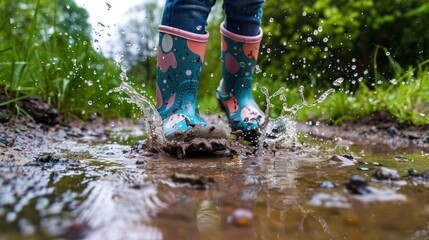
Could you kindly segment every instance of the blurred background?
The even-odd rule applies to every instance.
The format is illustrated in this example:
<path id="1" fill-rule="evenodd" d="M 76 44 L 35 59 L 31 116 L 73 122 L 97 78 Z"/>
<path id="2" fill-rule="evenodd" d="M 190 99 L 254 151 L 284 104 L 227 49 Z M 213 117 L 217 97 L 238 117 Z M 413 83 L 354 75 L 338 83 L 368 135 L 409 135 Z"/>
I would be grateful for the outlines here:
<path id="1" fill-rule="evenodd" d="M 261 107 L 265 107 L 265 97 L 259 88 L 263 86 L 273 93 L 282 86 L 286 88 L 285 96 L 288 106 L 303 103 L 298 89 L 304 85 L 304 99 L 310 103 L 331 87 L 337 91 L 330 95 L 323 103 L 299 111 L 297 117 L 299 121 L 317 120 L 321 119 L 336 124 L 370 115 L 378 111 L 384 111 L 394 116 L 399 122 L 418 125 L 429 123 L 429 32 L 426 27 L 429 20 L 429 3 L 425 0 L 279 0 L 269 1 L 264 5 L 262 27 L 264 34 L 255 80 L 257 86 L 254 95 Z M 163 2 L 147 0 L 138 1 L 42 0 L 25 0 L 19 1 L 5 0 L 0 3 L 0 94 L 8 96 L 9 101 L 0 103 L 0 107 L 8 107 L 19 113 L 21 109 L 12 103 L 22 94 L 42 97 L 62 113 L 85 118 L 96 113 L 106 118 L 137 117 L 142 113 L 134 105 L 121 100 L 117 93 L 107 94 L 124 80 L 152 101 L 155 95 L 157 30 L 162 14 Z M 221 77 L 220 62 L 220 39 L 219 26 L 223 20 L 222 1 L 219 0 L 212 10 L 207 28 L 210 34 L 199 90 L 200 109 L 202 113 L 215 114 L 219 112 L 215 97 L 215 90 Z M 269 113 L 275 118 L 281 111 L 282 103 L 281 99 L 272 99 L 276 107 Z M 344 81 L 339 87 L 332 83 L 339 79 Z"/>

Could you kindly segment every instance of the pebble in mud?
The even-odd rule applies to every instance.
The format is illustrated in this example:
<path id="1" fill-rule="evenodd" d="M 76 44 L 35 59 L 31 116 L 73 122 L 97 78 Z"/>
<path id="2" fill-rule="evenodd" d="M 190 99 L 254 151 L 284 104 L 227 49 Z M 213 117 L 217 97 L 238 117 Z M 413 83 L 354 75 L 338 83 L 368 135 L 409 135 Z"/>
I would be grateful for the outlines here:
<path id="1" fill-rule="evenodd" d="M 227 222 L 232 225 L 241 226 L 247 226 L 251 224 L 253 220 L 253 214 L 250 210 L 241 208 L 234 210 L 232 214 L 231 215 L 227 217 Z"/>
<path id="2" fill-rule="evenodd" d="M 6 134 L 1 134 L 0 137 L 0 147 L 9 147 L 14 145 L 16 137 L 7 136 Z"/>
<path id="3" fill-rule="evenodd" d="M 334 188 L 338 186 L 337 184 L 329 181 L 325 181 L 321 183 L 320 186 L 322 188 Z"/>
<path id="4" fill-rule="evenodd" d="M 402 180 L 400 175 L 397 170 L 389 169 L 385 167 L 382 167 L 378 169 L 373 173 L 372 178 L 373 181 L 379 181 L 385 183 L 391 184 L 397 186 L 403 186 L 407 185 L 407 182 L 404 180 Z"/>
<path id="5" fill-rule="evenodd" d="M 349 181 L 346 185 L 346 189 L 352 194 L 363 195 L 371 193 L 371 191 L 368 187 L 368 183 L 367 182 L 363 177 L 356 175 L 354 176 L 352 176 Z"/>
<path id="6" fill-rule="evenodd" d="M 371 169 L 367 167 L 358 167 L 358 170 L 363 171 L 368 171 Z"/>
<path id="7" fill-rule="evenodd" d="M 353 157 L 354 156 L 348 155 L 333 155 L 329 160 L 329 164 L 332 165 L 342 167 L 351 166 L 355 165 L 356 161 Z"/>
<path id="8" fill-rule="evenodd" d="M 385 167 L 380 167 L 374 172 L 373 177 L 374 178 L 377 180 L 394 180 L 392 181 L 400 180 L 401 178 L 401 177 L 397 170 L 390 169 Z"/>
<path id="9" fill-rule="evenodd" d="M 415 169 L 408 169 L 408 176 L 414 178 L 414 179 L 427 180 L 429 179 L 429 175 L 428 172 L 424 171 L 420 173 Z"/>

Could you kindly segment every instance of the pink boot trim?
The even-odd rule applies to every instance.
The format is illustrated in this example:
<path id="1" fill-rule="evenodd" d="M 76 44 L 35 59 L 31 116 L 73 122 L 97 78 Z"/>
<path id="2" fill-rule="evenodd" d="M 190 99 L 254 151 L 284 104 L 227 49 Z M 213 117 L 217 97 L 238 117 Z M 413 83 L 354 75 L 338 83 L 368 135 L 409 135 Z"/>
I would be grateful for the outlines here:
<path id="1" fill-rule="evenodd" d="M 184 38 L 190 40 L 198 42 L 207 42 L 209 38 L 209 33 L 207 32 L 204 34 L 203 35 L 190 32 L 176 28 L 163 25 L 160 25 L 159 28 L 159 32 L 161 32 Z"/>
<path id="2" fill-rule="evenodd" d="M 262 29 L 260 29 L 260 33 L 258 35 L 254 36 L 245 36 L 233 33 L 229 31 L 225 28 L 223 22 L 220 27 L 220 31 L 222 34 L 223 35 L 233 40 L 238 42 L 249 43 L 258 43 L 262 40 L 263 34 Z"/>

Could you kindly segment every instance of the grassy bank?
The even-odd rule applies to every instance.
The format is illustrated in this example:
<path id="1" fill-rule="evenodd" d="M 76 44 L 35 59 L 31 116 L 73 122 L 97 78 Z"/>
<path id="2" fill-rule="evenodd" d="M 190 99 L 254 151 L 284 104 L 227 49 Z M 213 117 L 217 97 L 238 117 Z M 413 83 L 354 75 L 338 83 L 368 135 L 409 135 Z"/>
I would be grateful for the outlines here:
<path id="1" fill-rule="evenodd" d="M 94 41 L 90 36 L 91 27 L 86 21 L 88 14 L 71 0 L 61 3 L 40 0 L 36 2 L 28 0 L 24 5 L 9 0 L 0 4 L 0 9 L 5 17 L 0 20 L 0 83 L 0 93 L 7 94 L 12 91 L 19 94 L 7 101 L 0 103 L 0 107 L 9 107 L 19 114 L 24 112 L 14 103 L 22 97 L 20 93 L 41 97 L 64 114 L 71 114 L 84 117 L 97 112 L 105 117 L 133 117 L 140 114 L 134 105 L 121 100 L 118 94 L 105 94 L 111 89 L 119 85 L 122 79 L 127 79 L 153 99 L 155 95 L 154 86 L 155 79 L 143 79 L 145 68 L 131 67 L 127 77 L 124 77 L 121 66 L 105 56 L 92 45 Z M 385 110 L 397 118 L 398 122 L 417 125 L 429 123 L 429 69 L 429 59 L 414 67 L 404 69 L 390 56 L 386 56 L 390 65 L 390 74 L 395 78 L 386 78 L 377 72 L 375 60 L 373 65 L 375 74 L 353 84 L 347 79 L 324 101 L 316 106 L 299 110 L 297 116 L 298 121 L 305 121 L 309 119 L 322 119 L 336 124 L 370 115 L 376 111 Z M 216 49 L 216 54 L 209 54 L 210 62 L 204 66 L 199 105 L 202 113 L 219 113 L 215 96 L 215 89 L 220 78 L 218 49 L 219 45 L 218 41 L 213 41 L 211 47 Z M 256 74 L 256 81 L 273 93 L 281 87 L 286 87 L 287 105 L 302 104 L 298 85 L 287 85 L 283 79 L 272 79 L 269 71 Z M 304 93 L 306 101 L 312 104 L 328 87 L 321 88 L 307 85 Z M 271 112 L 273 118 L 279 115 L 283 102 L 278 99 L 272 99 L 275 107 Z M 262 108 L 265 108 L 265 97 L 258 89 L 253 95 Z M 209 26 L 214 39 L 218 39 L 218 24 Z M 151 62 L 145 66 L 153 72 L 156 67 L 154 57 L 145 60 Z M 376 53 L 388 50 L 378 47 Z M 146 84 L 146 89 L 141 88 L 142 83 Z"/>

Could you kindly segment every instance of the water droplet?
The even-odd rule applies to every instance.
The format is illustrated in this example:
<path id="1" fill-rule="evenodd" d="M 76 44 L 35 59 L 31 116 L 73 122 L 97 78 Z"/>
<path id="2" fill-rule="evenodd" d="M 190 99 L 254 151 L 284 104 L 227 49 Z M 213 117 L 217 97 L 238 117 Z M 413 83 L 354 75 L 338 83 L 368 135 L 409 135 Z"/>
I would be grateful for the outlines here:
<path id="1" fill-rule="evenodd" d="M 253 91 L 256 91 L 259 84 L 258 82 L 255 82 L 253 87 Z"/>
<path id="2" fill-rule="evenodd" d="M 344 80 L 345 79 L 341 77 L 337 79 L 333 82 L 334 87 L 335 86 L 340 86 Z"/>
<path id="3" fill-rule="evenodd" d="M 90 99 L 88 102 L 88 105 L 92 105 L 93 103 Z"/>
<path id="4" fill-rule="evenodd" d="M 268 94 L 268 89 L 265 87 L 261 87 L 261 91 L 265 94 Z"/>
<path id="5" fill-rule="evenodd" d="M 304 12 L 303 11 L 302 16 L 306 16 L 307 14 L 308 13 Z"/>
<path id="6" fill-rule="evenodd" d="M 262 72 L 262 70 L 261 70 L 259 65 L 256 65 L 255 68 L 255 73 L 258 74 Z"/>
<path id="7" fill-rule="evenodd" d="M 83 41 L 83 45 L 87 45 L 87 41 Z"/>
<path id="8" fill-rule="evenodd" d="M 390 82 L 391 83 L 395 85 L 397 84 L 397 80 L 395 79 L 391 79 Z"/>
<path id="9" fill-rule="evenodd" d="M 70 5 L 68 3 L 66 6 L 67 9 L 70 9 Z"/>
<path id="10" fill-rule="evenodd" d="M 390 54 L 390 52 L 388 50 L 386 53 L 386 56 L 389 56 Z"/>
<path id="11" fill-rule="evenodd" d="M 270 17 L 269 22 L 273 22 L 274 20 L 275 19 L 271 18 Z"/>

